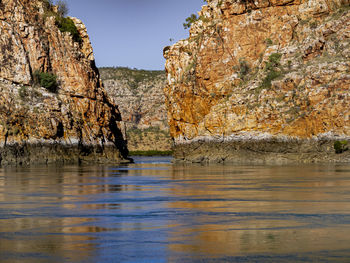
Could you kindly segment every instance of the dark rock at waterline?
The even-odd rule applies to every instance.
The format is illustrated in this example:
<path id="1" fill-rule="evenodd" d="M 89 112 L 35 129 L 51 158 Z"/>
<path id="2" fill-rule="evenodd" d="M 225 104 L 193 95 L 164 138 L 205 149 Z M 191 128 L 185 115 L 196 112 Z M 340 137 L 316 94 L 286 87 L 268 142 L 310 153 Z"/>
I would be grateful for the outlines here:
<path id="1" fill-rule="evenodd" d="M 103 146 L 99 145 L 83 145 L 73 144 L 69 145 L 57 142 L 49 143 L 42 143 L 38 142 L 36 143 L 14 143 L 10 145 L 2 146 L 0 149 L 0 166 L 7 166 L 9 165 L 14 166 L 22 165 L 63 164 L 105 164 L 128 163 L 132 162 L 132 158 L 124 158 L 118 149 L 113 145 L 107 145 Z"/>
<path id="2" fill-rule="evenodd" d="M 312 139 L 306 140 L 291 139 L 287 141 L 276 139 L 265 139 L 261 140 L 246 140 L 224 141 L 198 141 L 190 143 L 177 144 L 174 150 L 174 162 L 206 163 L 226 163 L 249 164 L 277 164 L 300 163 L 333 163 L 350 162 L 350 151 L 346 151 L 341 154 L 336 154 L 334 147 L 334 141 L 325 139 L 321 140 Z"/>

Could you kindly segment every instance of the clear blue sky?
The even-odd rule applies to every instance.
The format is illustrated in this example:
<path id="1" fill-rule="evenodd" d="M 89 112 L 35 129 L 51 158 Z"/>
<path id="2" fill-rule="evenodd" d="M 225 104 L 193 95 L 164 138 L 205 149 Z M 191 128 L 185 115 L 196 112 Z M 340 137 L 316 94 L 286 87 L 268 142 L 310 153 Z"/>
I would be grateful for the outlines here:
<path id="1" fill-rule="evenodd" d="M 164 69 L 164 65 L 165 61 L 162 55 L 162 51 L 164 47 L 170 44 L 169 38 L 173 38 L 176 41 L 188 37 L 188 30 L 184 30 L 182 25 L 185 20 L 190 14 L 198 12 L 205 3 L 201 0 L 90 0 L 66 0 L 69 7 L 69 15 L 79 18 L 86 24 L 88 31 L 94 50 L 96 61 L 98 67 L 107 66 L 127 66 L 132 68 L 145 69 Z"/>

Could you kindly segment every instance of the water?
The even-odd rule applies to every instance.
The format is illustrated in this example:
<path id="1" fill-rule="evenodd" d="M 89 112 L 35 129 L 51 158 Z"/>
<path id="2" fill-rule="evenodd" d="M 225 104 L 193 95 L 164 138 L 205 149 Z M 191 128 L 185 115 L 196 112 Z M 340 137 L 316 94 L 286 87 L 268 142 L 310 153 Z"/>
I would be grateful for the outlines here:
<path id="1" fill-rule="evenodd" d="M 76 166 L 52 167 L 10 168 L 0 170 L 0 262 L 38 263 L 43 262 L 350 262 L 350 165 L 270 166 L 247 166 L 213 165 L 209 166 L 191 165 L 186 166 L 169 164 L 169 158 L 136 158 L 138 163 L 122 167 Z"/>

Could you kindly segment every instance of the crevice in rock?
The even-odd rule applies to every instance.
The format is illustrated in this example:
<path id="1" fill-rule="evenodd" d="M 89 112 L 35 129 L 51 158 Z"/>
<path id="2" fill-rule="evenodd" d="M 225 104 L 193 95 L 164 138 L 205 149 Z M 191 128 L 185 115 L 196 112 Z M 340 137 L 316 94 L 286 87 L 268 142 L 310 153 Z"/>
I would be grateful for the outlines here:
<path id="1" fill-rule="evenodd" d="M 64 135 L 64 127 L 62 123 L 63 122 L 59 122 L 57 126 L 57 130 L 56 137 L 58 138 L 62 138 Z"/>

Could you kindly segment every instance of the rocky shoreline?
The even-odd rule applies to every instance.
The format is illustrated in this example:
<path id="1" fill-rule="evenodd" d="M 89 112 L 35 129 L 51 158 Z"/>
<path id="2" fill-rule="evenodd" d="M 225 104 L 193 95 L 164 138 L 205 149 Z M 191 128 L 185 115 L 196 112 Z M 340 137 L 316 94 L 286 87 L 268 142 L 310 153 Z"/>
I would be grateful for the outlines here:
<path id="1" fill-rule="evenodd" d="M 247 164 L 282 164 L 305 163 L 341 163 L 350 162 L 350 151 L 345 151 L 341 154 L 337 154 L 334 148 L 334 144 L 337 140 L 328 138 L 316 139 L 293 139 L 271 138 L 259 139 L 213 140 L 200 139 L 189 143 L 178 143 L 174 149 L 174 163 L 224 163 Z"/>
<path id="2" fill-rule="evenodd" d="M 13 143 L 6 145 L 0 146 L 0 166 L 35 165 L 43 165 L 54 164 L 58 165 L 69 164 L 102 164 L 129 163 L 133 160 L 123 157 L 121 153 L 113 144 L 108 145 L 86 144 L 70 144 L 60 141 L 44 142 L 46 141 L 38 142 L 32 143 L 25 142 L 19 143 Z"/>

